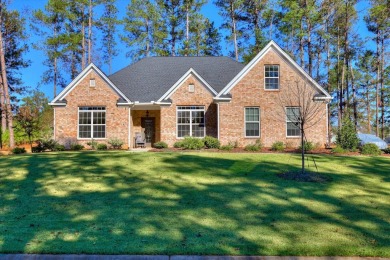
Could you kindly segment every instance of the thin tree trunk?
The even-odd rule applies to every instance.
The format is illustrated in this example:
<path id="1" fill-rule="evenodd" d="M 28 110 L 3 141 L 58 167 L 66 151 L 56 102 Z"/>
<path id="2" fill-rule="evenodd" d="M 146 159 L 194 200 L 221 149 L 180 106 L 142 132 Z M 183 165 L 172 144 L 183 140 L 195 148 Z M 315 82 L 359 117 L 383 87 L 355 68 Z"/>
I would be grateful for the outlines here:
<path id="1" fill-rule="evenodd" d="M 82 60 L 81 58 L 82 65 L 82 69 L 83 71 L 86 66 L 86 48 L 85 43 L 86 39 L 85 34 L 85 25 L 84 18 L 85 20 L 84 13 L 84 9 L 83 7 L 82 14 L 82 31 L 81 29 L 82 37 Z"/>
<path id="2" fill-rule="evenodd" d="M 385 117 L 385 113 L 384 94 L 384 64 L 384 54 L 385 50 L 384 43 L 384 37 L 382 37 L 381 42 L 381 55 L 380 74 L 380 95 L 381 115 L 381 138 L 384 139 L 384 132 L 385 126 L 384 128 Z"/>
<path id="3" fill-rule="evenodd" d="M 309 21 L 308 26 L 307 32 L 308 34 L 307 44 L 308 58 L 308 71 L 310 76 L 314 76 L 312 74 L 313 66 L 312 61 L 313 63 L 313 57 L 311 42 L 311 25 Z"/>
<path id="4" fill-rule="evenodd" d="M 379 84 L 380 73 L 380 69 L 379 62 L 380 64 L 379 51 L 379 32 L 377 32 L 376 42 L 377 46 L 377 64 L 376 83 L 376 106 L 375 110 L 376 120 L 376 136 L 379 136 L 379 90 L 380 82 Z"/>
<path id="5" fill-rule="evenodd" d="M 57 95 L 57 89 L 56 91 L 57 85 L 57 79 L 58 75 L 57 66 L 57 59 L 56 55 L 58 54 L 55 54 L 53 62 L 54 71 L 53 74 L 54 72 L 53 81 L 53 85 L 54 99 Z M 54 37 L 58 36 L 57 35 L 57 31 L 55 25 L 54 27 Z M 56 50 L 57 52 L 57 47 Z"/>
<path id="6" fill-rule="evenodd" d="M 3 84 L 3 88 L 6 107 L 8 125 L 9 133 L 9 147 L 12 148 L 15 146 L 14 140 L 13 121 L 13 117 L 11 105 L 10 101 L 10 97 L 8 88 L 7 75 L 6 69 L 5 56 L 3 40 L 2 32 L 0 29 L 0 55 L 1 75 Z"/>
<path id="7" fill-rule="evenodd" d="M 341 89 L 342 89 L 340 81 L 340 40 L 339 29 L 338 27 L 337 42 L 337 77 L 337 83 L 338 91 L 337 89 L 338 108 L 338 127 L 340 130 L 342 123 L 342 115 L 343 117 L 342 108 L 342 93 Z"/>
<path id="8" fill-rule="evenodd" d="M 189 48 L 189 7 L 188 5 L 190 4 L 187 4 L 186 7 L 186 41 L 185 52 L 185 56 L 188 56 Z"/>
<path id="9" fill-rule="evenodd" d="M 371 134 L 371 118 L 370 113 L 371 115 L 371 103 L 369 93 L 369 82 L 367 82 L 366 98 L 367 110 L 367 119 L 368 133 Z"/>
<path id="10" fill-rule="evenodd" d="M 236 24 L 235 19 L 236 18 L 232 17 L 233 33 L 234 49 L 236 62 L 237 61 L 239 60 L 238 53 L 237 35 L 236 32 Z"/>
<path id="11" fill-rule="evenodd" d="M 54 97 L 58 96 L 57 95 L 56 92 L 57 92 L 56 88 L 57 84 L 57 73 L 58 75 L 57 68 L 57 59 L 55 56 L 54 61 L 54 69 L 53 84 Z"/>
<path id="12" fill-rule="evenodd" d="M 146 57 L 149 57 L 150 55 L 150 37 L 151 39 L 150 35 L 149 24 L 149 19 L 146 18 L 145 22 L 146 28 L 146 32 L 148 39 L 146 42 L 146 54 L 145 52 Z"/>
<path id="13" fill-rule="evenodd" d="M 331 74 L 330 65 L 330 53 L 329 40 L 328 38 L 324 39 L 326 40 L 325 45 L 326 43 L 326 57 L 327 75 L 327 92 L 330 93 L 330 72 Z M 330 146 L 331 140 L 331 116 L 330 105 L 328 104 L 327 114 L 328 120 L 327 119 L 328 127 L 328 143 Z M 328 22 L 326 22 L 326 32 L 328 32 Z"/>
<path id="14" fill-rule="evenodd" d="M 89 3 L 89 16 L 88 25 L 89 29 L 88 34 L 88 63 L 89 65 L 92 61 L 92 17 L 93 13 L 92 8 L 92 0 L 90 0 Z"/>
<path id="15" fill-rule="evenodd" d="M 357 110 L 356 92 L 356 87 L 354 83 L 354 75 L 352 67 L 350 67 L 351 76 L 352 94 L 353 110 L 354 120 L 355 130 L 357 130 L 357 126 L 358 124 L 357 119 L 358 121 Z"/>
<path id="16" fill-rule="evenodd" d="M 5 102 L 4 89 L 4 85 L 2 80 L 2 76 L 0 74 L 0 100 L 1 118 L 1 129 L 3 133 L 5 131 L 7 126 L 6 119 L 6 107 Z"/>

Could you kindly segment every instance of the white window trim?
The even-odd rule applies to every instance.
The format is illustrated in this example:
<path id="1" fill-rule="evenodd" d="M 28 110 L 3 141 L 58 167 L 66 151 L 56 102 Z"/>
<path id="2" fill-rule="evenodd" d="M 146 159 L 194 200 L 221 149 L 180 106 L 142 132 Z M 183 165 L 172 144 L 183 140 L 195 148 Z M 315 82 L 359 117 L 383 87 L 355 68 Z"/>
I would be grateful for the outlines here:
<path id="1" fill-rule="evenodd" d="M 244 134 L 245 138 L 259 138 L 261 135 L 260 123 L 261 119 L 260 110 L 261 112 L 260 107 L 257 107 L 254 106 L 250 107 L 244 107 Z M 259 127 L 259 135 L 257 136 L 247 136 L 246 133 L 246 123 L 258 123 Z M 259 112 L 259 121 L 246 121 L 246 109 L 248 108 L 257 108 Z"/>
<path id="2" fill-rule="evenodd" d="M 289 107 L 285 107 L 286 124 L 286 138 L 300 138 L 301 136 L 302 135 L 294 136 L 289 136 L 288 133 L 288 128 L 287 123 L 290 122 L 295 122 L 293 121 L 288 121 L 287 113 L 287 109 L 290 108 L 296 108 L 300 109 L 300 107 L 296 106 L 291 106 Z"/>
<path id="3" fill-rule="evenodd" d="M 77 120 L 77 140 L 106 140 L 107 138 L 107 126 L 106 123 L 104 124 L 105 128 L 105 135 L 106 137 L 102 138 L 94 138 L 93 135 L 93 123 L 89 124 L 91 125 L 91 138 L 84 138 L 79 136 L 80 131 L 79 130 L 79 125 L 80 127 L 79 121 L 80 111 L 80 107 L 78 107 Z M 81 110 L 81 111 L 86 112 L 91 112 L 91 122 L 93 122 L 93 112 L 105 112 L 105 123 L 107 119 L 107 115 L 106 108 L 103 110 L 84 110 L 86 111 Z M 91 106 L 80 106 L 83 107 L 93 107 Z M 86 124 L 80 124 L 83 125 L 88 125 Z M 104 125 L 102 124 L 96 124 L 99 125 Z"/>
<path id="4" fill-rule="evenodd" d="M 276 64 L 265 64 L 264 67 L 264 90 L 267 91 L 279 91 L 280 89 L 280 65 Z M 278 68 L 278 77 L 267 77 L 268 78 L 278 78 L 278 88 L 276 89 L 267 89 L 266 87 L 266 66 L 277 66 Z"/>
<path id="5" fill-rule="evenodd" d="M 204 138 L 206 135 L 206 115 L 205 106 L 193 105 L 180 105 L 176 106 L 176 139 L 184 139 L 184 137 L 179 137 L 178 134 L 178 113 L 179 111 L 178 107 L 203 107 L 203 110 L 200 109 L 196 110 L 191 109 L 185 110 L 179 110 L 181 111 L 190 111 L 190 137 L 199 138 Z M 204 132 L 203 137 L 196 137 L 192 136 L 192 111 L 203 111 L 204 113 Z"/>

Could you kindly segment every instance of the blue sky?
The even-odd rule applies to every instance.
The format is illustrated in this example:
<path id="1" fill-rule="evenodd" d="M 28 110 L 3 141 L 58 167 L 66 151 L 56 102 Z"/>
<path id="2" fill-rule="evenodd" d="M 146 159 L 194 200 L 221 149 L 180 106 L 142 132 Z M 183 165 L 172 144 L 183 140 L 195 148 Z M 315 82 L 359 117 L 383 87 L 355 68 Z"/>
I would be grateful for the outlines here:
<path id="1" fill-rule="evenodd" d="M 42 52 L 33 49 L 31 45 L 38 40 L 33 33 L 28 30 L 30 21 L 27 18 L 27 31 L 29 36 L 28 41 L 30 47 L 29 52 L 24 56 L 31 61 L 31 65 L 27 68 L 21 71 L 22 79 L 25 85 L 33 89 L 38 87 L 42 91 L 51 99 L 53 98 L 53 94 L 52 85 L 40 85 L 41 76 L 45 69 L 42 63 L 44 59 Z M 17 10 L 29 17 L 32 10 L 43 9 L 47 1 L 48 0 L 13 0 L 9 6 L 9 10 Z M 118 45 L 119 55 L 113 59 L 112 70 L 114 72 L 126 66 L 131 63 L 131 59 L 125 56 L 127 51 L 128 51 L 122 43 L 118 40 Z M 217 28 L 221 25 L 222 21 L 221 17 L 218 14 L 218 10 L 210 0 L 202 9 L 202 13 L 212 21 L 214 21 Z M 119 17 L 123 17 L 126 11 L 126 7 L 130 0 L 117 0 L 117 5 L 119 12 Z M 368 33 L 364 23 L 361 19 L 356 26 L 355 29 L 363 38 L 367 37 Z M 358 4 L 357 8 L 360 13 L 361 17 L 364 15 L 368 7 L 367 1 L 363 1 Z M 221 43 L 222 47 L 223 55 L 227 55 L 231 48 L 230 44 L 224 41 Z M 106 73 L 108 72 L 108 68 L 103 65 L 102 70 Z"/>

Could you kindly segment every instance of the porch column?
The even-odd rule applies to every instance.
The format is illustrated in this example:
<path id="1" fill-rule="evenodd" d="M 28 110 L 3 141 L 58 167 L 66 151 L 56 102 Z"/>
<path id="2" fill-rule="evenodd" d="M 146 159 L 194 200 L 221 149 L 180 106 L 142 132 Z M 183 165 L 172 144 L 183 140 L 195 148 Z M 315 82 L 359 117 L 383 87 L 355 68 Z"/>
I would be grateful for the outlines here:
<path id="1" fill-rule="evenodd" d="M 131 134 L 132 128 L 132 124 L 133 126 L 132 121 L 131 108 L 129 105 L 128 114 L 128 147 L 129 151 L 133 146 L 132 139 L 132 132 Z"/>

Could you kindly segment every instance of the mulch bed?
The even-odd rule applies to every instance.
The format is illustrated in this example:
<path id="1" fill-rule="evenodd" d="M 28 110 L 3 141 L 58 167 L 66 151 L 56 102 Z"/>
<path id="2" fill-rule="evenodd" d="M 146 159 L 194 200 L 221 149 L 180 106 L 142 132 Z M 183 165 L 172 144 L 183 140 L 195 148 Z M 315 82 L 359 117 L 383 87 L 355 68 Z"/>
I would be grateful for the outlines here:
<path id="1" fill-rule="evenodd" d="M 299 170 L 297 171 L 289 171 L 276 175 L 280 178 L 288 180 L 292 180 L 300 182 L 310 182 L 323 183 L 328 182 L 332 180 L 331 177 L 327 176 L 317 173 L 305 170 L 303 173 Z"/>
<path id="2" fill-rule="evenodd" d="M 243 148 L 239 147 L 238 148 L 234 148 L 230 151 L 215 149 L 190 150 L 186 150 L 181 148 L 172 148 L 158 149 L 154 148 L 149 151 L 152 152 L 194 152 L 198 151 L 199 152 L 203 151 L 212 152 L 216 152 L 221 153 L 219 152 L 236 153 L 299 153 L 301 152 L 297 149 L 291 148 L 290 149 L 286 149 L 282 152 L 279 152 L 271 150 L 271 148 L 263 148 L 259 151 L 247 151 Z M 332 153 L 332 149 L 326 148 L 320 148 L 304 153 L 307 154 L 316 154 L 321 155 L 328 154 L 347 156 L 357 156 L 361 154 L 358 152 L 351 152 L 340 154 L 338 154 Z M 387 156 L 389 155 L 384 155 Z"/>

